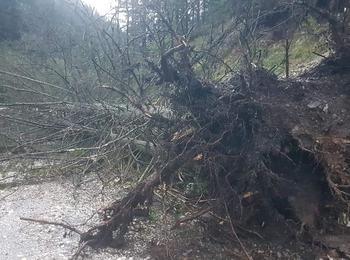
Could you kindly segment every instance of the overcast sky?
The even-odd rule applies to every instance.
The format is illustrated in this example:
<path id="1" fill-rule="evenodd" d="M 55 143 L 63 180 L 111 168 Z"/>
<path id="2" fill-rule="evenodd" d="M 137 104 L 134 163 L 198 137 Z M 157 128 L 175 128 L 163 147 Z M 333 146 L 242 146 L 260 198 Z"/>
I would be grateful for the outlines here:
<path id="1" fill-rule="evenodd" d="M 115 0 L 83 0 L 83 2 L 89 5 L 97 10 L 97 11 L 100 15 L 104 15 L 110 11 L 111 9 L 111 5 L 112 7 L 115 2 Z"/>

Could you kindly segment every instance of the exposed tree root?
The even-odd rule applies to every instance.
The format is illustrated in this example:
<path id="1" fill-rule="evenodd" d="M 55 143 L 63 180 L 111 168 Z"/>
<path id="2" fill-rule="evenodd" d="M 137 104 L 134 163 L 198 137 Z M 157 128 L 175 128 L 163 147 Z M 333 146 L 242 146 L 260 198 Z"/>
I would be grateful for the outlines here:
<path id="1" fill-rule="evenodd" d="M 331 139 L 331 146 L 337 145 L 343 147 L 331 156 L 324 152 L 330 150 L 325 139 L 321 139 L 317 127 L 308 126 L 313 119 L 314 111 L 301 107 L 302 100 L 290 98 L 298 94 L 298 83 L 294 83 L 296 88 L 291 90 L 283 84 L 289 83 L 280 82 L 261 71 L 257 71 L 249 93 L 244 95 L 239 91 L 233 94 L 217 88 L 202 86 L 198 80 L 192 80 L 189 88 L 183 93 L 179 93 L 173 105 L 180 109 L 186 108 L 195 117 L 197 121 L 187 121 L 185 126 L 180 120 L 176 132 L 172 138 L 174 153 L 178 155 L 145 181 L 139 184 L 124 198 L 104 210 L 103 223 L 81 235 L 82 246 L 103 247 L 118 247 L 124 242 L 123 238 L 135 214 L 137 207 L 151 204 L 154 189 L 163 182 L 169 183 L 172 176 L 182 167 L 197 167 L 209 183 L 207 196 L 215 198 L 218 202 L 210 207 L 224 218 L 228 213 L 230 217 L 227 228 L 234 231 L 234 235 L 249 259 L 251 255 L 239 239 L 233 224 L 248 225 L 259 227 L 251 232 L 264 232 L 271 228 L 277 230 L 285 227 L 287 218 L 300 223 L 301 229 L 297 227 L 293 230 L 296 234 L 300 231 L 313 236 L 320 227 L 327 202 L 336 199 L 331 195 L 331 191 L 345 203 L 349 202 L 346 190 L 350 180 L 339 170 L 340 165 L 346 168 L 348 161 L 343 156 L 348 139 Z M 334 163 L 341 160 L 337 167 L 328 166 L 330 162 Z M 281 226 L 274 224 L 282 215 Z M 315 144 L 322 145 L 323 149 L 315 148 Z M 288 107 L 284 107 L 284 102 L 292 103 Z M 261 230 L 261 225 L 268 226 Z M 185 164 L 191 160 L 190 166 Z"/>
<path id="2" fill-rule="evenodd" d="M 92 247 L 104 247 L 108 246 L 113 247 L 118 247 L 123 244 L 124 236 L 128 229 L 130 223 L 134 217 L 134 211 L 137 207 L 152 203 L 153 190 L 163 182 L 168 182 L 171 176 L 188 161 L 191 160 L 196 153 L 197 148 L 193 148 L 188 151 L 185 151 L 177 156 L 166 164 L 163 168 L 151 176 L 143 182 L 139 183 L 127 196 L 120 201 L 114 203 L 109 207 L 104 210 L 103 223 L 89 230 L 85 233 L 81 234 L 81 242 Z"/>
<path id="3" fill-rule="evenodd" d="M 105 208 L 102 215 L 102 223 L 83 233 L 76 231 L 81 236 L 81 245 L 75 256 L 79 256 L 85 247 L 120 247 L 124 242 L 124 237 L 139 208 L 151 205 L 154 190 L 163 182 L 169 184 L 178 170 L 185 168 L 200 175 L 207 185 L 206 197 L 216 201 L 210 205 L 205 204 L 205 210 L 188 219 L 199 218 L 209 208 L 226 221 L 225 227 L 239 243 L 247 258 L 251 258 L 250 253 L 241 240 L 237 232 L 236 226 L 249 226 L 248 233 L 266 237 L 272 233 L 277 236 L 282 236 L 281 230 L 288 228 L 293 233 L 306 233 L 311 240 L 319 229 L 327 229 L 323 214 L 331 212 L 333 217 L 331 224 L 337 225 L 337 216 L 348 206 L 350 197 L 349 148 L 349 136 L 350 120 L 349 115 L 341 111 L 349 108 L 348 97 L 343 95 L 345 84 L 334 87 L 331 82 L 327 83 L 300 81 L 281 81 L 263 69 L 258 69 L 248 76 L 241 75 L 222 85 L 205 84 L 196 78 L 192 70 L 185 66 L 184 71 L 179 70 L 176 76 L 167 74 L 175 71 L 164 57 L 158 70 L 163 73 L 162 81 L 176 85 L 176 90 L 170 101 L 176 118 L 164 138 L 161 146 L 151 148 L 153 153 L 166 154 L 172 159 L 159 164 L 157 170 L 145 180 L 137 185 L 122 199 Z M 184 60 L 188 59 L 185 45 L 170 50 L 183 56 Z M 147 114 L 147 118 L 156 124 L 162 124 L 159 119 Z M 35 221 L 44 224 L 58 224 L 53 222 Z M 288 219 L 297 224 L 288 226 Z M 324 102 L 315 108 L 318 100 Z M 332 113 L 326 112 L 331 105 Z M 330 204 L 333 208 L 325 207 Z"/>
<path id="4" fill-rule="evenodd" d="M 59 226 L 61 227 L 69 230 L 82 236 L 83 232 L 65 223 L 57 222 L 50 221 L 37 219 L 21 217 L 20 220 L 26 221 L 33 222 L 45 225 L 50 225 Z"/>

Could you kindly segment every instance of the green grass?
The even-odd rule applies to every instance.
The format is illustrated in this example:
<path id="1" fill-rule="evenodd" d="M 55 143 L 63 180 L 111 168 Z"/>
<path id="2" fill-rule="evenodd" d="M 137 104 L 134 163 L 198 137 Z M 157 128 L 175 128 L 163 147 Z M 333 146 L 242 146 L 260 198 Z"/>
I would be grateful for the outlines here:
<path id="1" fill-rule="evenodd" d="M 304 22 L 294 35 L 292 41 L 289 53 L 290 69 L 291 74 L 294 72 L 299 71 L 303 67 L 313 61 L 319 59 L 319 57 L 313 53 L 326 54 L 329 50 L 325 37 L 327 35 L 328 29 L 325 24 L 321 24 L 313 18 L 310 18 Z M 262 41 L 258 42 L 255 47 L 257 53 L 261 52 L 261 60 L 263 67 L 269 70 L 275 68 L 273 72 L 278 75 L 284 75 L 285 71 L 285 41 L 284 39 L 274 42 L 270 41 L 265 37 Z M 235 36 L 225 44 L 226 48 L 220 50 L 219 55 L 224 61 L 227 64 L 235 71 L 239 71 L 240 62 L 242 55 L 242 51 L 239 46 L 231 43 L 229 41 L 235 41 Z M 209 58 L 210 62 L 208 64 L 204 63 L 208 71 L 203 73 L 199 64 L 196 65 L 195 71 L 204 78 L 221 81 L 223 75 L 226 75 L 227 68 L 218 60 L 214 61 Z M 194 38 L 191 43 L 198 50 L 207 45 L 207 34 L 199 35 Z M 220 28 L 216 28 L 215 32 L 219 31 Z M 257 62 L 257 56 L 253 62 Z"/>
<path id="2" fill-rule="evenodd" d="M 326 54 L 329 50 L 327 42 L 324 35 L 327 35 L 328 30 L 326 25 L 320 23 L 313 18 L 309 18 L 302 24 L 300 29 L 293 35 L 290 49 L 289 54 L 290 52 L 290 70 L 291 72 L 295 71 L 304 64 L 307 64 L 319 58 L 314 52 L 321 54 Z M 274 72 L 278 75 L 285 74 L 285 41 L 284 39 L 275 43 L 271 46 L 264 46 L 265 55 L 263 61 L 263 66 L 268 69 L 278 66 Z"/>
<path id="3" fill-rule="evenodd" d="M 296 35 L 292 43 L 290 50 L 290 70 L 295 71 L 300 65 L 308 63 L 318 58 L 313 52 L 316 52 L 322 54 L 328 51 L 326 44 L 321 42 L 321 43 L 315 38 L 311 36 L 303 35 Z M 267 50 L 267 54 L 263 61 L 263 66 L 267 69 L 272 69 L 273 67 L 277 68 L 273 71 L 278 75 L 282 75 L 285 71 L 285 51 L 284 47 L 285 42 L 283 40 L 276 43 L 269 47 L 265 47 Z"/>

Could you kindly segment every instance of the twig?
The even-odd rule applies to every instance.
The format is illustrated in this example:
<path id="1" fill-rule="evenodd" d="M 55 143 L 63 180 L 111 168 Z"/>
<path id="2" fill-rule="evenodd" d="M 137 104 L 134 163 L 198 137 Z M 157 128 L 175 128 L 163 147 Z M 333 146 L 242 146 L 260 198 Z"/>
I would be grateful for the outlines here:
<path id="1" fill-rule="evenodd" d="M 253 259 L 249 254 L 241 240 L 239 238 L 236 232 L 230 216 L 229 213 L 228 208 L 226 202 L 225 203 L 225 208 L 228 219 L 229 217 L 229 221 L 231 229 L 231 230 L 234 236 L 237 240 L 241 247 L 248 260 L 253 260 Z"/>
<path id="2" fill-rule="evenodd" d="M 76 252 L 72 257 L 71 259 L 74 260 L 78 259 L 78 258 L 84 249 L 89 245 L 91 241 L 89 240 L 87 241 L 80 245 L 80 246 Z"/>
<path id="3" fill-rule="evenodd" d="M 15 189 L 14 191 L 8 194 L 1 198 L 0 197 L 0 201 L 2 201 L 9 197 L 18 191 L 18 189 Z"/>
<path id="4" fill-rule="evenodd" d="M 2 88 L 6 88 L 14 91 L 23 92 L 34 94 L 41 95 L 54 99 L 59 100 L 59 98 L 57 97 L 55 97 L 46 93 L 38 91 L 25 89 L 18 88 L 7 85 L 1 85 Z"/>
<path id="5" fill-rule="evenodd" d="M 262 235 L 255 231 L 247 229 L 241 226 L 236 226 L 243 231 L 256 236 L 261 239 L 265 239 L 264 238 Z"/>
<path id="6" fill-rule="evenodd" d="M 0 74 L 2 74 L 14 77 L 23 79 L 36 83 L 43 85 L 44 85 L 57 89 L 62 90 L 68 92 L 72 94 L 74 94 L 73 92 L 69 90 L 53 84 L 49 83 L 34 79 L 24 76 L 9 72 L 1 70 L 0 69 Z"/>
<path id="7" fill-rule="evenodd" d="M 64 127 L 62 127 L 51 125 L 46 124 L 42 123 L 39 123 L 24 119 L 15 117 L 2 114 L 0 114 L 0 118 L 4 118 L 13 121 L 18 122 L 22 124 L 36 126 L 43 128 L 47 128 L 52 129 L 52 128 L 56 129 L 60 129 Z"/>
<path id="8" fill-rule="evenodd" d="M 314 51 L 312 53 L 316 55 L 325 59 L 328 58 L 326 56 L 321 54 Z"/>
<path id="9" fill-rule="evenodd" d="M 171 228 L 172 230 L 177 228 L 182 224 L 193 220 L 198 218 L 212 210 L 212 207 L 210 207 L 205 209 L 204 209 L 197 212 L 189 216 L 187 216 L 178 220 L 172 228 Z"/>
<path id="10" fill-rule="evenodd" d="M 62 102 L 40 102 L 34 103 L 36 102 L 30 103 L 0 103 L 0 107 L 6 107 L 23 106 L 32 106 L 36 107 L 43 106 L 57 105 L 61 105 L 70 104 L 62 100 Z"/>
<path id="11" fill-rule="evenodd" d="M 56 222 L 44 220 L 35 219 L 31 218 L 20 217 L 20 220 L 26 221 L 33 222 L 45 225 L 50 225 L 59 226 L 67 229 L 80 235 L 84 234 L 83 233 L 83 232 L 67 224 L 60 222 Z"/>

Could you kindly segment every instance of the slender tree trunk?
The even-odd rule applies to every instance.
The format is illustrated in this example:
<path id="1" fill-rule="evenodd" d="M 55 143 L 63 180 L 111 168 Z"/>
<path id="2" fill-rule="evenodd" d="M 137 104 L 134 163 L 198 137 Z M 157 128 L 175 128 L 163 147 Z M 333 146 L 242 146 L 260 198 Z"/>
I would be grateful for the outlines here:
<path id="1" fill-rule="evenodd" d="M 289 61 L 290 55 L 290 50 L 291 42 L 288 37 L 287 37 L 285 41 L 285 74 L 286 78 L 289 78 L 290 74 L 290 59 Z"/>

